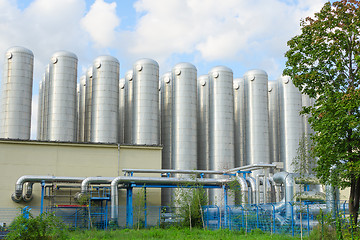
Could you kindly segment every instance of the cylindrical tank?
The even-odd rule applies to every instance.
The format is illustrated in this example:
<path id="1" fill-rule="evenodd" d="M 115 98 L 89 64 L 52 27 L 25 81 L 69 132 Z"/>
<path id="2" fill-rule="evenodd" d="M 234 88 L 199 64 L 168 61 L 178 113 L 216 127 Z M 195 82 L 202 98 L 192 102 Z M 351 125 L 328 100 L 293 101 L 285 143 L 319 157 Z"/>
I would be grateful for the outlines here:
<path id="1" fill-rule="evenodd" d="M 253 164 L 266 163 L 270 163 L 269 142 L 269 130 L 268 107 L 268 76 L 266 72 L 262 70 L 250 70 L 244 74 L 245 86 L 246 107 L 247 111 L 246 116 L 246 142 L 245 140 L 247 163 L 248 165 Z M 254 170 L 253 174 L 255 177 L 258 172 Z"/>
<path id="2" fill-rule="evenodd" d="M 133 143 L 132 139 L 133 119 L 133 70 L 130 70 L 126 72 L 125 77 L 125 105 L 125 109 L 124 138 L 124 143 L 129 144 Z"/>
<path id="3" fill-rule="evenodd" d="M 124 142 L 124 133 L 125 115 L 126 97 L 125 78 L 121 78 L 119 81 L 119 101 L 118 120 L 118 143 L 123 144 Z"/>
<path id="4" fill-rule="evenodd" d="M 172 119 L 172 168 L 177 170 L 184 169 L 192 170 L 197 168 L 197 70 L 195 66 L 189 63 L 179 63 L 173 67 L 172 72 L 173 86 Z"/>
<path id="5" fill-rule="evenodd" d="M 279 120 L 280 116 L 279 113 L 280 109 L 279 104 L 279 82 L 277 81 L 269 81 L 268 84 L 268 97 L 269 119 L 269 137 L 270 159 L 270 163 L 277 162 L 281 161 L 280 160 L 280 153 L 279 148 L 280 150 Z"/>
<path id="6" fill-rule="evenodd" d="M 198 138 L 197 142 L 198 156 L 197 168 L 200 170 L 209 170 L 209 111 L 209 75 L 200 75 L 197 80 L 197 132 Z"/>
<path id="7" fill-rule="evenodd" d="M 209 166 L 210 170 L 217 170 L 219 171 L 234 168 L 235 155 L 234 144 L 234 108 L 233 85 L 233 74 L 232 70 L 224 66 L 219 66 L 211 69 L 209 73 L 209 110 Z M 214 189 L 209 192 L 209 197 L 210 203 L 218 205 L 223 205 L 224 202 L 223 189 Z M 215 175 L 214 178 L 223 178 L 227 176 Z"/>
<path id="8" fill-rule="evenodd" d="M 79 121 L 80 105 L 80 85 L 78 82 L 77 87 L 77 93 L 76 97 L 77 95 L 76 102 L 76 125 L 75 132 L 76 138 L 76 142 L 79 142 L 79 137 L 80 139 L 79 132 Z"/>
<path id="9" fill-rule="evenodd" d="M 79 136 L 78 141 L 80 142 L 84 142 L 85 140 L 85 110 L 86 92 L 86 75 L 84 75 L 80 77 L 80 90 L 79 101 L 78 106 L 79 104 L 78 121 L 79 125 L 78 126 L 78 130 Z"/>
<path id="10" fill-rule="evenodd" d="M 303 140 L 304 152 L 309 153 L 311 152 L 311 136 L 314 132 L 311 127 L 310 123 L 308 122 L 309 116 L 309 114 L 304 114 L 302 115 L 303 127 Z M 306 94 L 302 94 L 302 107 L 307 107 L 314 106 L 315 100 L 307 95 Z M 306 158 L 307 158 L 308 173 L 311 174 L 312 170 L 315 166 L 315 159 L 310 155 L 312 154 L 307 154 Z"/>
<path id="11" fill-rule="evenodd" d="M 91 134 L 91 124 L 92 104 L 92 82 L 93 76 L 92 71 L 93 73 L 93 67 L 89 67 L 87 70 L 86 75 L 86 79 L 85 98 L 85 110 L 84 129 L 84 141 L 86 142 L 90 142 Z"/>
<path id="12" fill-rule="evenodd" d="M 76 99 L 77 77 L 77 62 L 78 60 L 75 54 L 65 51 L 60 51 L 53 54 L 51 58 L 50 69 L 49 99 L 48 133 L 48 137 L 50 141 L 68 141 L 72 142 L 76 141 L 76 133 L 75 133 L 77 121 L 76 116 Z"/>
<path id="13" fill-rule="evenodd" d="M 33 65 L 34 57 L 32 51 L 22 47 L 12 47 L 7 50 L 5 56 L 3 77 L 1 82 L 0 103 L 0 138 L 22 139 L 26 140 L 30 139 L 31 119 L 32 88 L 33 80 Z"/>
<path id="14" fill-rule="evenodd" d="M 246 165 L 245 158 L 246 160 L 245 147 L 245 122 L 246 110 L 245 105 L 245 84 L 243 78 L 237 78 L 233 80 L 234 102 L 234 119 L 235 127 L 234 125 L 235 133 L 235 164 L 234 162 L 235 167 L 238 167 Z"/>
<path id="15" fill-rule="evenodd" d="M 42 140 L 42 135 L 43 131 L 42 126 L 43 128 L 43 117 L 42 113 L 43 107 L 43 97 L 44 93 L 43 86 L 45 76 L 44 75 L 43 80 L 40 81 L 39 86 L 38 102 L 37 117 L 37 140 Z"/>
<path id="16" fill-rule="evenodd" d="M 118 124 L 119 98 L 119 61 L 115 58 L 111 56 L 100 56 L 94 60 L 93 67 L 92 94 L 92 109 L 91 132 L 91 142 L 116 143 L 118 142 Z"/>
<path id="17" fill-rule="evenodd" d="M 162 169 L 171 169 L 172 167 L 171 163 L 172 137 L 172 79 L 171 72 L 167 72 L 161 76 L 160 81 L 161 87 L 161 99 L 160 103 L 161 107 L 161 142 L 163 147 L 162 154 Z M 171 189 L 162 188 L 162 206 L 170 206 L 171 202 Z"/>
<path id="18" fill-rule="evenodd" d="M 42 140 L 48 140 L 48 127 L 49 109 L 49 94 L 50 76 L 50 64 L 47 64 L 44 75 L 44 85 L 43 89 L 44 93 L 43 116 L 43 133 Z"/>
<path id="19" fill-rule="evenodd" d="M 299 90 L 294 85 L 290 77 L 286 76 L 282 76 L 279 80 L 281 89 L 280 90 L 281 94 L 280 101 L 280 143 L 280 159 L 284 164 L 284 171 L 292 173 L 295 171 L 296 167 L 294 164 L 295 159 L 297 155 L 297 150 L 299 146 L 299 142 L 302 137 L 302 127 L 303 121 L 300 112 L 302 108 L 302 96 Z"/>
<path id="20" fill-rule="evenodd" d="M 159 108 L 159 66 L 156 61 L 149 59 L 140 59 L 134 63 L 133 68 L 133 125 L 132 140 L 134 144 L 157 145 L 159 144 L 159 122 L 158 118 L 159 116 L 158 112 Z"/>

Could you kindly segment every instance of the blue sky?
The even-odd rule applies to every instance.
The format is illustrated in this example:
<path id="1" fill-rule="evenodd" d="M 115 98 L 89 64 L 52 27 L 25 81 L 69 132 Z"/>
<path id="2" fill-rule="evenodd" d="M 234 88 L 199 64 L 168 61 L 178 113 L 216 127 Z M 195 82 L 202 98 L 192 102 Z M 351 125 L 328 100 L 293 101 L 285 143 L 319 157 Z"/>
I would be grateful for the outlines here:
<path id="1" fill-rule="evenodd" d="M 167 72 L 178 62 L 190 62 L 198 68 L 198 75 L 206 74 L 215 66 L 224 65 L 232 69 L 235 77 L 241 77 L 248 70 L 258 68 L 265 70 L 271 80 L 280 76 L 285 64 L 284 54 L 287 49 L 286 42 L 300 31 L 299 23 L 301 18 L 305 18 L 320 10 L 326 0 L 163 0 L 16 0 L 0 0 L 0 54 L 4 55 L 7 49 L 13 46 L 23 46 L 33 51 L 35 57 L 33 99 L 32 138 L 36 130 L 36 121 L 38 86 L 46 65 L 55 51 L 62 50 L 70 51 L 78 55 L 78 78 L 82 75 L 97 56 L 107 54 L 114 56 L 120 61 L 120 76 L 122 77 L 137 59 L 146 57 L 156 60 L 160 66 L 160 74 Z M 3 57 L 0 57 L 0 65 L 3 65 Z M 0 71 L 2 77 L 2 66 Z"/>

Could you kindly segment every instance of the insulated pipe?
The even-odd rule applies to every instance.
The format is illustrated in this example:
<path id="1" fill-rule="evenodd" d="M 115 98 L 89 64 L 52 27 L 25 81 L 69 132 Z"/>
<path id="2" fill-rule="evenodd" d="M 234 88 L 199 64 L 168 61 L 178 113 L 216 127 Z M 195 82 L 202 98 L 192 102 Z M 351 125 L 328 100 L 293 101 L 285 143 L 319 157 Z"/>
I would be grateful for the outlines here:
<path id="1" fill-rule="evenodd" d="M 280 189 L 279 185 L 276 184 L 272 177 L 267 178 L 269 179 L 270 184 L 274 187 L 275 193 L 275 202 L 280 202 Z"/>
<path id="2" fill-rule="evenodd" d="M 112 180 L 111 185 L 111 219 L 115 220 L 118 216 L 117 207 L 119 201 L 118 198 L 118 185 L 126 183 L 127 184 L 135 184 L 144 185 L 148 184 L 165 185 L 181 186 L 182 185 L 196 184 L 209 186 L 221 186 L 232 180 L 228 179 L 203 179 L 199 178 L 195 179 L 183 178 L 175 178 L 171 177 L 167 178 L 161 178 L 139 177 L 135 177 L 119 176 Z"/>
<path id="3" fill-rule="evenodd" d="M 241 204 L 245 204 L 246 202 L 246 198 L 248 191 L 248 186 L 246 180 L 242 177 L 236 176 L 236 179 L 239 184 L 240 184 L 241 190 Z"/>
<path id="4" fill-rule="evenodd" d="M 102 184 L 111 183 L 112 181 L 115 177 L 88 177 L 83 180 L 81 184 L 81 194 L 84 194 L 88 192 L 89 190 L 89 188 L 88 188 L 90 184 Z"/>
<path id="5" fill-rule="evenodd" d="M 27 182 L 25 183 L 25 187 L 26 191 L 25 194 L 23 194 L 22 198 L 24 202 L 29 202 L 31 201 L 33 197 L 32 198 L 33 183 L 29 182 Z"/>
<path id="6" fill-rule="evenodd" d="M 275 182 L 276 183 L 280 184 L 284 184 L 285 187 L 284 202 L 286 206 L 286 217 L 287 219 L 291 218 L 291 208 L 292 208 L 289 202 L 293 201 L 294 195 L 294 191 L 295 181 L 293 175 L 293 174 L 286 172 L 280 172 L 275 174 L 274 173 L 273 179 Z"/>
<path id="7" fill-rule="evenodd" d="M 40 183 L 45 180 L 45 183 L 60 182 L 80 183 L 86 178 L 80 177 L 65 177 L 45 176 L 24 175 L 17 180 L 15 187 L 15 192 L 13 193 L 11 197 L 14 202 L 19 202 L 22 198 L 23 187 L 24 183 L 28 182 L 31 183 Z M 27 191 L 27 196 L 25 197 L 29 198 L 31 195 L 31 193 Z"/>
<path id="8" fill-rule="evenodd" d="M 256 203 L 256 194 L 257 196 L 256 182 L 254 178 L 252 177 L 246 177 L 246 180 L 249 182 L 251 190 L 251 202 L 252 204 Z M 249 202 L 250 204 L 250 201 Z"/>

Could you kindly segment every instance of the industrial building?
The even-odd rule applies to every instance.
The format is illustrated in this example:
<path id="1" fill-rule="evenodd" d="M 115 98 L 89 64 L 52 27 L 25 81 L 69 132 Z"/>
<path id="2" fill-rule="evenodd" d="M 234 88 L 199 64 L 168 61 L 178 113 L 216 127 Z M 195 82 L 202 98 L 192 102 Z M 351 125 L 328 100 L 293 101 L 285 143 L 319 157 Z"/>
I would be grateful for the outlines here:
<path id="1" fill-rule="evenodd" d="M 148 205 L 169 205 L 174 193 L 171 188 L 161 188 L 166 185 L 176 187 L 192 181 L 188 174 L 199 176 L 195 180 L 206 187 L 211 187 L 208 192 L 210 203 L 218 205 L 241 203 L 260 203 L 279 202 L 278 208 L 285 210 L 285 219 L 291 215 L 285 203 L 295 200 L 296 184 L 304 183 L 296 177 L 297 168 L 294 164 L 300 139 L 308 139 L 311 130 L 306 117 L 298 114 L 302 107 L 312 104 L 313 100 L 301 94 L 288 77 L 284 76 L 274 81 L 269 81 L 267 73 L 262 70 L 250 70 L 241 78 L 234 78 L 232 70 L 224 66 L 218 66 L 211 69 L 207 75 L 197 76 L 197 68 L 189 63 L 180 63 L 174 66 L 171 71 L 159 77 L 159 63 L 150 59 L 141 59 L 135 62 L 123 79 L 119 79 L 119 61 L 111 56 L 101 56 L 95 59 L 92 65 L 83 76 L 77 77 L 77 58 L 75 54 L 65 51 L 56 52 L 51 57 L 39 87 L 38 127 L 37 140 L 30 140 L 33 57 L 31 50 L 20 47 L 13 47 L 6 52 L 4 69 L 1 87 L 0 110 L 0 161 L 2 172 L 0 179 L 0 207 L 52 205 L 75 205 L 77 195 L 87 193 L 92 186 L 112 186 L 107 200 L 111 201 L 111 218 L 118 218 L 119 213 L 115 206 L 127 204 L 132 184 L 139 185 L 156 186 L 147 192 Z M 315 180 L 309 167 L 307 184 L 311 185 L 306 194 L 316 200 L 333 201 L 339 197 L 327 191 Z M 243 195 L 239 198 L 228 199 L 223 189 L 233 177 L 239 182 Z M 125 169 L 134 169 L 126 171 L 131 176 L 123 177 Z M 41 193 L 41 185 L 33 183 L 42 183 L 45 193 Z M 327 206 L 330 210 L 335 207 L 327 202 Z M 310 165 L 315 161 L 308 159 Z"/>

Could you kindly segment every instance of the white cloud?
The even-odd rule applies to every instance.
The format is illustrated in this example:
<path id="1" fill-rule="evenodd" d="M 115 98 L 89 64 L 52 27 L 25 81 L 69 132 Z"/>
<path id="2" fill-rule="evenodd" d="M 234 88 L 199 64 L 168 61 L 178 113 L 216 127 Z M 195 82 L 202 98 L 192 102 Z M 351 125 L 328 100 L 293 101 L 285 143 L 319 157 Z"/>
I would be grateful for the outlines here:
<path id="1" fill-rule="evenodd" d="M 107 3 L 102 0 L 96 0 L 92 6 L 90 10 L 86 15 L 81 21 L 81 23 L 85 30 L 89 33 L 96 45 L 100 47 L 108 47 L 112 45 L 115 38 L 115 29 L 119 26 L 120 22 L 120 18 L 116 14 L 116 6 L 117 6 L 115 2 L 111 3 Z"/>
<path id="2" fill-rule="evenodd" d="M 199 54 L 202 61 L 238 61 L 242 64 L 258 66 L 265 58 L 282 59 L 287 48 L 286 43 L 290 38 L 299 32 L 299 23 L 301 18 L 305 18 L 321 8 L 325 0 L 311 0 L 287 2 L 280 0 L 258 0 L 254 1 L 242 0 L 223 0 L 220 5 L 219 0 L 208 0 L 204 1 L 196 0 L 138 0 L 134 5 L 139 17 L 135 28 L 131 35 L 127 34 L 127 37 L 131 36 L 132 40 L 127 41 L 128 54 L 141 57 L 145 55 L 159 60 L 160 65 L 167 61 L 175 54 Z"/>

